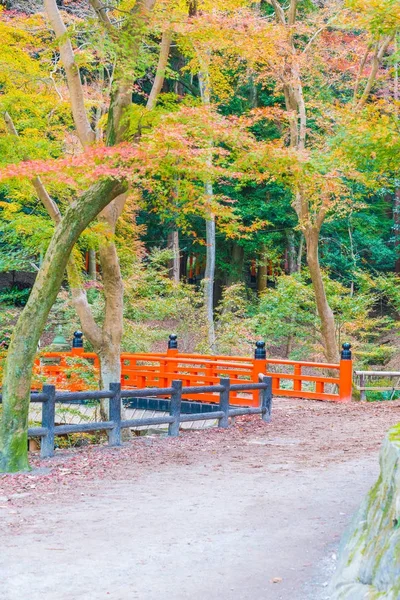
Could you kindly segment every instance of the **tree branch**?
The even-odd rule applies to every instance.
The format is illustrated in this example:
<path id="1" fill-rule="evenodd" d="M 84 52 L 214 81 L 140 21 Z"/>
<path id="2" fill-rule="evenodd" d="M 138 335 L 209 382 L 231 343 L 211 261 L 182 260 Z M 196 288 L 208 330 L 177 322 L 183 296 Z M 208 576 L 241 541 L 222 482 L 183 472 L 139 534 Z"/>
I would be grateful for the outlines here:
<path id="1" fill-rule="evenodd" d="M 111 21 L 108 16 L 107 7 L 103 5 L 100 0 L 89 0 L 89 2 L 96 14 L 98 18 L 109 31 L 113 30 L 113 25 Z"/>
<path id="2" fill-rule="evenodd" d="M 118 220 L 123 211 L 126 201 L 128 197 L 128 191 L 119 196 L 111 203 L 100 213 L 99 217 L 105 221 L 106 221 L 110 228 L 114 231 Z"/>
<path id="3" fill-rule="evenodd" d="M 95 141 L 95 134 L 88 119 L 84 103 L 84 97 L 79 68 L 77 67 L 71 42 L 67 35 L 67 30 L 61 16 L 57 5 L 56 0 L 43 0 L 49 20 L 59 42 L 59 46 L 60 54 L 67 80 L 71 103 L 72 112 L 77 133 L 80 141 L 83 146 L 87 146 L 91 144 Z"/>
<path id="4" fill-rule="evenodd" d="M 170 48 L 172 39 L 172 32 L 168 30 L 163 32 L 160 47 L 160 53 L 153 85 L 146 105 L 148 110 L 152 110 L 156 104 L 157 98 L 162 88 L 165 77 L 165 72 L 168 61 Z"/>
<path id="5" fill-rule="evenodd" d="M 356 78 L 353 95 L 353 100 L 354 104 L 357 100 L 357 97 L 360 81 L 361 76 L 367 60 L 370 51 L 372 46 L 371 44 L 368 44 L 367 48 L 362 58 Z"/>
<path id="6" fill-rule="evenodd" d="M 81 277 L 73 257 L 71 254 L 67 267 L 67 274 L 72 296 L 73 304 L 83 327 L 85 334 L 93 345 L 97 344 L 101 342 L 101 330 L 97 325 L 94 320 L 90 306 L 87 300 L 86 292 L 81 285 Z M 61 220 L 61 214 L 56 203 L 53 201 L 39 177 L 35 177 L 31 182 L 35 189 L 38 196 L 52 220 L 55 224 L 59 224 Z M 18 136 L 18 133 L 10 116 L 6 111 L 4 118 L 6 123 L 7 129 L 11 135 Z M 124 195 L 123 194 L 114 200 L 114 202 Z"/>
<path id="7" fill-rule="evenodd" d="M 116 90 L 112 94 L 108 118 L 106 139 L 109 146 L 113 145 L 119 142 L 123 139 L 127 126 L 121 123 L 122 117 L 125 110 L 132 104 L 132 98 L 133 76 L 127 77 L 122 64 L 122 70 L 114 77 L 117 82 Z M 156 0 L 141 0 L 136 3 L 132 12 L 132 22 L 135 30 L 130 54 L 136 61 L 139 53 L 142 36 L 141 32 L 150 15 Z"/>
<path id="8" fill-rule="evenodd" d="M 276 16 L 277 22 L 283 25 L 286 25 L 286 20 L 284 11 L 277 0 L 266 0 L 273 6 Z"/>
<path id="9" fill-rule="evenodd" d="M 44 185 L 39 177 L 34 177 L 31 182 L 36 191 L 37 195 L 47 211 L 53 222 L 57 225 L 61 220 L 61 214 L 57 205 L 48 193 Z M 7 130 L 9 134 L 19 138 L 17 130 L 11 117 L 6 110 L 3 114 Z M 29 160 L 29 156 L 25 156 L 23 160 Z"/>
<path id="10" fill-rule="evenodd" d="M 394 36 L 390 36 L 383 40 L 381 46 L 377 45 L 373 58 L 371 72 L 368 79 L 362 95 L 357 104 L 357 109 L 362 108 L 365 104 L 369 96 L 376 79 L 377 74 L 380 66 L 381 66 L 383 58 L 388 47 L 393 40 Z"/>

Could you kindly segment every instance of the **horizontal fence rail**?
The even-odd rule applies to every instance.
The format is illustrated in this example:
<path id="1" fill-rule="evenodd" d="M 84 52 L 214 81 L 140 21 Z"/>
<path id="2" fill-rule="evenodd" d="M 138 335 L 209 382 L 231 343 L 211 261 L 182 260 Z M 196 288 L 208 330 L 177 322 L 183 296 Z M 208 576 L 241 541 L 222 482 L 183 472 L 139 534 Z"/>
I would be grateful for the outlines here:
<path id="1" fill-rule="evenodd" d="M 354 373 L 354 380 L 356 389 L 360 392 L 360 401 L 367 401 L 367 392 L 390 392 L 389 400 L 392 400 L 400 389 L 400 372 L 396 371 L 362 371 L 356 370 Z M 371 385 L 374 379 L 377 380 L 378 385 Z M 390 379 L 390 383 L 386 381 Z"/>
<path id="2" fill-rule="evenodd" d="M 140 396 L 139 390 L 145 390 L 145 394 L 156 388 L 165 390 L 164 395 L 169 395 L 172 381 L 180 379 L 184 388 L 183 399 L 190 399 L 192 393 L 196 393 L 196 401 L 208 403 L 218 402 L 218 391 L 216 387 L 221 378 L 229 378 L 231 382 L 230 404 L 240 406 L 257 407 L 258 401 L 257 392 L 246 384 L 256 383 L 260 372 L 272 377 L 272 391 L 275 396 L 283 396 L 332 401 L 350 401 L 352 394 L 352 362 L 349 344 L 343 344 L 340 364 L 333 364 L 266 358 L 264 342 L 258 342 L 254 358 L 235 356 L 189 354 L 179 353 L 176 344 L 176 336 L 170 336 L 173 340 L 166 353 L 121 353 L 121 386 L 124 391 L 135 390 L 135 396 Z M 68 361 L 75 357 L 81 357 L 91 362 L 96 369 L 101 368 L 97 354 L 84 352 L 83 347 L 73 348 L 71 352 L 59 352 L 45 353 L 36 361 L 41 375 L 49 377 L 56 385 L 65 384 Z M 84 382 L 72 381 L 72 390 L 84 389 Z M 234 388 L 235 385 L 247 385 L 247 388 Z"/>
<path id="3" fill-rule="evenodd" d="M 262 419 L 267 422 L 271 420 L 272 402 L 272 379 L 260 373 L 258 383 L 231 384 L 230 378 L 221 378 L 217 385 L 184 387 L 181 380 L 172 380 L 170 387 L 134 390 L 134 396 L 170 396 L 169 415 L 122 420 L 121 410 L 123 398 L 132 397 L 132 390 L 121 390 L 121 383 L 111 383 L 109 390 L 81 392 L 57 392 L 54 385 L 44 385 L 41 393 L 31 393 L 31 402 L 42 402 L 42 422 L 41 427 L 28 428 L 28 437 L 41 437 L 41 458 L 53 457 L 55 446 L 55 436 L 76 433 L 86 433 L 96 431 L 107 431 L 109 446 L 121 446 L 121 429 L 167 424 L 169 436 L 179 436 L 180 423 L 202 420 L 218 420 L 218 427 L 228 428 L 230 418 L 243 415 L 261 414 Z M 55 425 L 56 404 L 99 399 L 109 399 L 109 421 Z M 182 410 L 182 399 L 188 395 L 204 394 L 211 394 L 213 398 L 219 397 L 219 410 L 194 414 L 185 414 Z M 230 398 L 234 393 L 248 390 L 258 394 L 258 407 L 230 407 Z"/>

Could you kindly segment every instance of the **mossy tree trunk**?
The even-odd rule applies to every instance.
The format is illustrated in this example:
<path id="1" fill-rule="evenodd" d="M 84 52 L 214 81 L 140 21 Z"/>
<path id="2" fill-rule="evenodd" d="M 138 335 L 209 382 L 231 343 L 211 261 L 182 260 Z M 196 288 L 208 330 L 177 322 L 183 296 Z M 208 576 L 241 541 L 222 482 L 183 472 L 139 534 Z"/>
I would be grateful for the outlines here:
<path id="1" fill-rule="evenodd" d="M 315 295 L 317 310 L 321 323 L 321 334 L 325 357 L 329 363 L 339 363 L 340 358 L 336 336 L 336 330 L 334 314 L 329 304 L 327 297 L 319 260 L 318 244 L 319 240 L 319 230 L 314 227 L 307 227 L 304 232 L 306 241 L 307 261 Z"/>
<path id="2" fill-rule="evenodd" d="M 48 314 L 55 300 L 62 282 L 71 251 L 80 234 L 99 212 L 117 196 L 124 191 L 121 183 L 113 181 L 105 181 L 94 185 L 70 206 L 55 231 L 38 274 L 27 303 L 14 329 L 5 364 L 2 393 L 3 397 L 3 411 L 0 432 L 0 471 L 5 472 L 14 472 L 28 469 L 27 442 L 27 432 L 32 372 L 38 341 L 45 325 Z"/>

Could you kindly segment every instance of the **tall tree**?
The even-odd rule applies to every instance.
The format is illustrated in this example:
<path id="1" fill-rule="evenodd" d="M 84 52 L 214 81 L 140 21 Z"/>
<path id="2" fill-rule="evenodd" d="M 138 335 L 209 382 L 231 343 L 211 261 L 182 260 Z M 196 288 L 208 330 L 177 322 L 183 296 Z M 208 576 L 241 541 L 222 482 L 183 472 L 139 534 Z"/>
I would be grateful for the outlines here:
<path id="1" fill-rule="evenodd" d="M 124 208 L 128 193 L 124 193 L 103 210 L 99 217 L 105 228 L 105 243 L 100 243 L 98 253 L 101 268 L 105 306 L 105 311 L 102 327 L 96 323 L 83 285 L 75 269 L 69 268 L 69 278 L 73 301 L 85 335 L 91 343 L 100 360 L 101 389 L 107 389 L 110 383 L 120 380 L 120 348 L 123 329 L 123 283 L 117 250 L 114 240 L 117 221 Z M 85 112 L 84 97 L 81 80 L 70 40 L 65 41 L 66 29 L 59 10 L 54 0 L 46 0 L 45 4 L 49 18 L 57 38 L 61 40 L 60 53 L 67 78 L 77 135 L 84 148 L 99 136 L 87 135 L 90 126 Z M 164 80 L 172 34 L 167 30 L 162 36 L 159 59 L 152 89 L 147 104 L 149 110 L 154 108 Z M 98 16 L 105 37 L 109 36 L 111 43 L 117 34 L 116 25 L 99 2 L 90 2 Z M 134 22 L 139 25 L 144 15 L 151 10 L 153 3 L 136 4 L 128 19 L 128 27 Z M 141 45 L 140 37 L 132 38 L 130 49 L 130 61 L 137 63 Z M 131 84 L 125 82 L 126 72 L 123 85 L 124 91 L 118 93 L 121 98 L 125 90 L 133 87 L 135 73 L 131 73 Z M 116 51 L 122 61 L 121 51 L 117 42 Z M 128 109 L 132 101 L 124 97 Z M 124 137 L 120 132 L 116 139 Z M 81 125 L 86 115 L 85 126 Z"/>
<path id="2" fill-rule="evenodd" d="M 32 370 L 37 344 L 45 324 L 48 313 L 58 293 L 72 249 L 80 234 L 99 213 L 116 198 L 126 192 L 126 186 L 123 182 L 108 179 L 95 184 L 69 207 L 56 228 L 37 277 L 29 299 L 15 327 L 9 348 L 4 370 L 3 387 L 3 410 L 0 431 L 0 470 L 5 471 L 14 471 L 28 469 L 27 446 L 27 430 Z M 84 107 L 81 92 L 79 71 L 77 76 L 76 67 L 71 60 L 71 46 L 65 39 L 65 32 L 60 22 L 58 9 L 55 1 L 45 0 L 58 36 L 63 36 L 61 46 L 66 73 L 71 70 L 70 91 L 74 117 L 85 145 L 91 142 L 93 138 Z M 125 128 L 122 119 L 125 110 L 131 102 L 132 76 L 127 79 L 122 66 L 116 76 L 109 112 L 108 143 L 113 144 L 119 141 Z M 142 0 L 136 4 L 134 14 L 129 23 L 129 32 L 133 41 L 133 55 L 137 57 L 142 37 L 151 11 L 156 0 Z"/>

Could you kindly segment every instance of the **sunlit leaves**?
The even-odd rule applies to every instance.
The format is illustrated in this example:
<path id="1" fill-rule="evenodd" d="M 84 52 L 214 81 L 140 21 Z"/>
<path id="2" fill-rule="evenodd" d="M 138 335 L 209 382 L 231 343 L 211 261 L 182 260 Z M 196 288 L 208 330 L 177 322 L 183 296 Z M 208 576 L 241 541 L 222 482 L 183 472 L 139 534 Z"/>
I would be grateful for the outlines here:
<path id="1" fill-rule="evenodd" d="M 400 3 L 396 0 L 347 0 L 347 5 L 353 10 L 360 25 L 370 31 L 374 36 L 378 37 L 384 35 L 394 35 L 395 32 L 400 30 Z"/>

